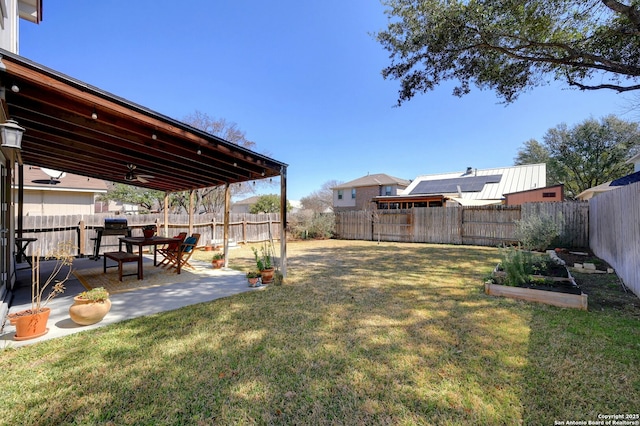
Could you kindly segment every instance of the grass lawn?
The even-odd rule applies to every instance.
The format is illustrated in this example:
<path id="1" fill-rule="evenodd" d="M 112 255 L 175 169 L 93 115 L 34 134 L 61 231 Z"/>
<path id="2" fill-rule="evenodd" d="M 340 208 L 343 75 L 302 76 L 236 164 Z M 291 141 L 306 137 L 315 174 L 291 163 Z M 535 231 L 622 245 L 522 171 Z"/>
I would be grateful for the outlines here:
<path id="1" fill-rule="evenodd" d="M 139 425 L 280 424 L 315 425 L 324 424 L 553 425 L 555 421 L 596 421 L 599 414 L 634 414 L 640 412 L 640 304 L 637 297 L 623 293 L 614 276 L 576 274 L 578 283 L 586 279 L 598 295 L 589 311 L 568 310 L 484 295 L 483 282 L 499 259 L 498 249 L 480 247 L 326 240 L 288 243 L 289 275 L 283 285 L 121 323 L 17 349 L 0 351 L 0 369 L 4 372 L 0 389 L 0 423 L 15 425 L 76 424 Z M 231 251 L 231 266 L 245 270 L 253 265 L 253 254 L 247 246 Z M 615 303 L 608 303 L 609 295 L 615 295 Z M 199 252 L 198 256 L 211 256 L 211 252 Z"/>

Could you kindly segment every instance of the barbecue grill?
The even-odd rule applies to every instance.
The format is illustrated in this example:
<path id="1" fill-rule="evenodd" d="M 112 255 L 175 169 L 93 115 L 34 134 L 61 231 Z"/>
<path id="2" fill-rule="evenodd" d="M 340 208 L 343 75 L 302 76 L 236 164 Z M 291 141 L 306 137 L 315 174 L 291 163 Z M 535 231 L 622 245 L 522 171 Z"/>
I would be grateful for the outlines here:
<path id="1" fill-rule="evenodd" d="M 97 261 L 100 256 L 99 252 L 103 237 L 108 236 L 131 236 L 131 231 L 126 218 L 107 218 L 104 222 L 104 227 L 95 227 L 96 233 L 93 256 L 90 258 Z"/>

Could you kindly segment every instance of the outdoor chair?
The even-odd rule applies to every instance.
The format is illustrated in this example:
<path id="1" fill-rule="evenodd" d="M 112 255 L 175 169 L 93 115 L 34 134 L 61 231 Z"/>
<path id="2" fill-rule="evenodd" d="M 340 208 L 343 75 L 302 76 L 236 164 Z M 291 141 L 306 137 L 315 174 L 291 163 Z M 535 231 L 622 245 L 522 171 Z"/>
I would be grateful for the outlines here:
<path id="1" fill-rule="evenodd" d="M 186 238 L 180 246 L 178 250 L 168 253 L 168 264 L 171 269 L 180 265 L 181 269 L 186 267 L 193 268 L 193 266 L 189 264 L 189 260 L 199 242 L 200 237 L 200 233 L 195 233 L 191 236 Z"/>
<path id="2" fill-rule="evenodd" d="M 163 256 L 162 261 L 158 263 L 158 266 L 170 264 L 171 259 L 175 257 L 180 246 L 185 240 L 187 236 L 187 232 L 181 232 L 179 235 L 175 236 L 176 242 L 174 243 L 167 244 L 160 248 L 156 249 L 157 253 Z"/>

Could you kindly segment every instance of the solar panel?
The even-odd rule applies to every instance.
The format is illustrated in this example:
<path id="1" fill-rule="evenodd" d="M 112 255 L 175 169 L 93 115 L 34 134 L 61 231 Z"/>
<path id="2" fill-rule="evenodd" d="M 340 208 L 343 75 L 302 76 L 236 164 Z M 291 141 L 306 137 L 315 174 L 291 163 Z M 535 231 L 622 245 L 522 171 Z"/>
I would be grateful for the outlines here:
<path id="1" fill-rule="evenodd" d="M 462 192 L 480 192 L 484 188 L 485 184 L 492 183 L 499 183 L 503 175 L 499 174 L 497 175 L 477 176 L 473 176 L 457 178 L 421 181 L 411 192 L 411 194 L 433 194 L 454 193 L 458 193 L 458 185 Z"/>

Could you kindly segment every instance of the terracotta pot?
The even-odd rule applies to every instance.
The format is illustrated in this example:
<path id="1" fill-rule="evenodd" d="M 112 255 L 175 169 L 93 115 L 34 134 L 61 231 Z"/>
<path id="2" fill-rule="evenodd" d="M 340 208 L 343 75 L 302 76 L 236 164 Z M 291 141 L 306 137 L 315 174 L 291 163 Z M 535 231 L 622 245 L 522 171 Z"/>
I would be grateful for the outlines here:
<path id="1" fill-rule="evenodd" d="M 109 311 L 111 307 L 111 301 L 107 299 L 103 301 L 96 302 L 82 298 L 78 296 L 74 296 L 74 304 L 69 309 L 69 314 L 71 318 L 76 324 L 83 325 L 90 325 L 101 321 Z"/>
<path id="2" fill-rule="evenodd" d="M 263 284 L 269 284 L 273 282 L 274 270 L 274 268 L 268 268 L 270 269 L 265 269 L 261 271 L 261 280 Z"/>
<path id="3" fill-rule="evenodd" d="M 149 239 L 153 237 L 155 233 L 155 231 L 153 230 L 143 230 L 143 232 L 144 238 Z"/>
<path id="4" fill-rule="evenodd" d="M 257 285 L 259 278 L 257 277 L 253 278 L 248 278 L 249 286 L 251 287 L 255 287 Z"/>
<path id="5" fill-rule="evenodd" d="M 224 259 L 213 259 L 212 262 L 212 266 L 217 269 L 222 268 L 224 265 Z"/>
<path id="6" fill-rule="evenodd" d="M 44 335 L 50 330 L 46 327 L 50 313 L 50 308 L 43 308 L 37 313 L 31 313 L 31 310 L 20 311 L 9 315 L 9 319 L 11 324 L 15 325 L 16 329 L 16 333 L 14 339 L 19 341 L 36 338 Z"/>

